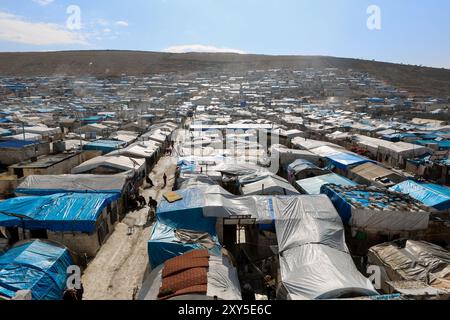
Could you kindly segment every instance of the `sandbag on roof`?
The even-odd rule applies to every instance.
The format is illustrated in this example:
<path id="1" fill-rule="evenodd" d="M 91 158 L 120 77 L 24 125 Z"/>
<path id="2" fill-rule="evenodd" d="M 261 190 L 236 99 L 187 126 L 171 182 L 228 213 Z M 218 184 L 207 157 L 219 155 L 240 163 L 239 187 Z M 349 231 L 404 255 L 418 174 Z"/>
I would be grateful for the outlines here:
<path id="1" fill-rule="evenodd" d="M 128 177 L 124 174 L 110 175 L 81 175 L 33 175 L 26 177 L 22 183 L 20 183 L 15 192 L 18 195 L 49 195 L 59 193 L 68 193 L 72 192 L 77 193 L 115 193 L 119 195 L 121 194 L 125 186 Z"/>
<path id="2" fill-rule="evenodd" d="M 74 264 L 69 252 L 66 248 L 55 245 L 49 242 L 45 242 L 40 240 L 32 240 L 34 241 L 18 244 L 0 256 L 0 295 L 9 298 L 13 298 L 18 290 L 30 290 L 32 295 L 32 300 L 62 300 L 64 291 L 66 287 L 67 273 L 67 268 Z"/>

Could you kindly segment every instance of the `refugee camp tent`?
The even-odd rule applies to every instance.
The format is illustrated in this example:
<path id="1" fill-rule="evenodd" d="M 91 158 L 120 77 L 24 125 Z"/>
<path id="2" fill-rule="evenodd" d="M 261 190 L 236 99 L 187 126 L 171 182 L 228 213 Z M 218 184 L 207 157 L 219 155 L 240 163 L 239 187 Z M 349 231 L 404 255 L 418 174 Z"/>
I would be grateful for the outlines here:
<path id="1" fill-rule="evenodd" d="M 411 180 L 407 180 L 392 187 L 389 189 L 392 191 L 398 192 L 406 194 L 428 206 L 440 211 L 445 211 L 450 209 L 450 189 L 448 187 L 430 183 L 422 183 Z"/>
<path id="2" fill-rule="evenodd" d="M 332 184 L 343 186 L 356 186 L 356 183 L 346 178 L 341 176 L 334 173 L 330 173 L 310 178 L 303 179 L 298 181 L 296 181 L 296 185 L 300 190 L 306 194 L 313 195 L 317 195 L 321 193 L 321 188 L 323 185 Z"/>
<path id="3" fill-rule="evenodd" d="M 206 175 L 196 174 L 184 174 L 183 176 L 178 178 L 176 184 L 177 182 L 178 189 L 183 189 L 199 187 L 204 186 L 218 186 L 218 183 Z"/>
<path id="4" fill-rule="evenodd" d="M 314 196 L 278 197 L 273 199 L 273 204 L 275 215 L 275 225 L 279 250 L 281 281 L 281 286 L 277 294 L 280 299 L 304 300 L 309 299 L 328 299 L 352 296 L 364 296 L 377 294 L 370 281 L 363 276 L 356 268 L 345 242 L 345 233 L 341 219 L 328 198 L 324 195 Z"/>
<path id="5" fill-rule="evenodd" d="M 27 177 L 20 183 L 15 192 L 17 196 L 28 195 L 40 196 L 45 195 L 50 195 L 58 193 L 102 193 L 106 194 L 110 193 L 115 194 L 118 199 L 123 192 L 128 178 L 127 174 L 107 175 L 85 175 L 81 174 L 79 175 L 32 175 Z"/>
<path id="6" fill-rule="evenodd" d="M 377 187 L 390 187 L 407 179 L 406 178 L 397 173 L 393 171 L 380 166 L 374 163 L 368 162 L 353 168 L 349 172 L 349 177 L 356 182 L 360 184 L 373 185 Z"/>
<path id="7" fill-rule="evenodd" d="M 223 255 L 219 256 L 210 255 L 208 260 L 207 281 L 207 286 L 203 290 L 207 291 L 199 296 L 194 296 L 198 299 L 214 299 L 214 296 L 221 300 L 242 300 L 237 270 L 231 263 L 227 257 Z M 162 286 L 163 272 L 166 267 L 162 264 L 152 271 L 150 275 L 145 281 L 139 293 L 138 300 L 158 300 L 158 295 Z M 193 289 L 188 287 L 181 295 L 180 298 L 192 300 L 191 295 L 187 296 L 186 294 L 190 293 Z M 180 264 L 184 261 L 182 260 L 178 264 L 180 269 L 184 271 L 191 270 L 189 269 L 186 261 L 186 265 Z M 183 259 L 184 256 L 179 256 L 179 259 Z M 189 282 L 184 285 L 189 286 Z M 190 262 L 192 259 L 188 259 Z"/>
<path id="8" fill-rule="evenodd" d="M 21 133 L 19 134 L 8 136 L 9 139 L 16 140 L 35 141 L 40 141 L 42 140 L 42 136 L 40 134 L 26 133 Z"/>
<path id="9" fill-rule="evenodd" d="M 316 165 L 318 165 L 320 161 L 321 157 L 313 153 L 306 150 L 289 149 L 281 145 L 272 145 L 271 150 L 272 159 L 279 158 L 279 164 L 282 169 L 286 170 L 289 164 L 293 162 L 298 159 L 306 160 Z"/>
<path id="10" fill-rule="evenodd" d="M 98 156 L 87 161 L 72 169 L 72 173 L 76 174 L 94 172 L 100 170 L 103 174 L 103 170 L 113 173 L 131 171 L 139 173 L 145 170 L 145 159 L 138 159 L 122 156 Z"/>
<path id="11" fill-rule="evenodd" d="M 305 150 L 309 150 L 324 146 L 335 147 L 333 148 L 344 149 L 340 146 L 329 142 L 309 139 L 303 138 L 298 137 L 291 140 L 293 141 L 291 142 L 294 147 L 295 148 Z"/>
<path id="12" fill-rule="evenodd" d="M 127 144 L 126 143 L 122 141 L 112 140 L 98 140 L 96 141 L 90 142 L 83 145 L 83 150 L 97 151 L 101 151 L 103 155 L 119 149 L 125 146 Z"/>
<path id="13" fill-rule="evenodd" d="M 14 246 L 5 253 L 0 255 L 0 297 L 2 296 L 10 299 L 15 297 L 17 291 L 26 290 L 31 292 L 33 300 L 62 300 L 68 275 L 67 268 L 74 264 L 69 252 L 66 248 L 47 241 L 37 240 L 19 243 Z"/>
<path id="14" fill-rule="evenodd" d="M 323 146 L 318 148 L 312 149 L 310 151 L 323 157 L 327 159 L 330 164 L 337 168 L 342 170 L 347 171 L 350 167 L 362 164 L 367 162 L 371 162 L 371 160 L 351 152 L 327 146 Z"/>
<path id="15" fill-rule="evenodd" d="M 369 263 L 383 268 L 383 272 L 386 276 L 385 282 L 398 281 L 404 282 L 409 281 L 415 281 L 422 282 L 441 292 L 450 294 L 450 253 L 442 247 L 424 241 L 402 240 L 398 240 L 393 242 L 377 245 L 369 249 L 368 258 Z"/>
<path id="16" fill-rule="evenodd" d="M 328 171 L 320 168 L 308 161 L 303 159 L 298 159 L 288 165 L 287 169 L 288 179 L 291 183 L 297 180 L 318 176 L 322 175 L 327 173 Z"/>
<path id="17" fill-rule="evenodd" d="M 298 195 L 299 193 L 294 187 L 285 180 L 277 176 L 272 175 L 265 178 L 252 183 L 245 184 L 242 188 L 242 194 L 245 195 Z"/>
<path id="18" fill-rule="evenodd" d="M 336 208 L 344 223 L 349 225 L 358 229 L 389 232 L 392 231 L 406 231 L 427 230 L 429 222 L 429 213 L 420 203 L 406 195 L 400 195 L 384 189 L 363 186 L 347 187 L 328 184 L 321 187 L 321 192 L 329 197 Z"/>
<path id="19" fill-rule="evenodd" d="M 76 232 L 82 232 L 91 233 L 96 231 L 96 223 L 98 218 L 106 207 L 114 201 L 115 194 L 96 194 L 64 193 L 45 196 L 34 196 L 11 198 L 0 203 L 0 226 L 9 227 L 20 227 L 31 230 L 42 230 Z"/>

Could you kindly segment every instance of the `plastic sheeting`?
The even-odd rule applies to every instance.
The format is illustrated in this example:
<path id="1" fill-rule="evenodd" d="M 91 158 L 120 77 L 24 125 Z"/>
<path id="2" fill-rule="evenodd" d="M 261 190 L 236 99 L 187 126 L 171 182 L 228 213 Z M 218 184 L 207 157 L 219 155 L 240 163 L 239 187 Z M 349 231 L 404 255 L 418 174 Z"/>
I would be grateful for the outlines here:
<path id="1" fill-rule="evenodd" d="M 58 193 L 112 193 L 117 194 L 117 198 L 120 196 L 125 186 L 128 177 L 124 174 L 118 174 L 116 175 L 33 175 L 26 177 L 22 183 L 16 189 L 16 195 L 50 195 Z"/>
<path id="2" fill-rule="evenodd" d="M 227 257 L 223 256 L 216 256 L 212 255 L 209 259 L 209 267 L 207 275 L 207 292 L 206 296 L 212 298 L 216 296 L 218 299 L 227 300 L 242 300 L 237 270 L 230 263 Z M 160 265 L 153 271 L 143 285 L 138 297 L 139 300 L 156 300 L 162 283 L 162 271 L 164 266 Z"/>
<path id="3" fill-rule="evenodd" d="M 199 187 L 205 187 L 210 186 L 208 187 L 218 186 L 217 182 L 210 178 L 209 176 L 205 175 L 198 175 L 194 174 L 192 175 L 186 174 L 181 177 L 177 179 L 177 184 L 179 189 L 185 189 Z M 224 192 L 228 193 L 227 191 L 223 189 Z"/>
<path id="4" fill-rule="evenodd" d="M 328 198 L 323 195 L 317 196 L 279 197 L 272 199 L 275 213 L 275 225 L 280 254 L 280 265 L 282 288 L 279 292 L 284 298 L 298 300 L 336 298 L 343 294 L 368 295 L 377 294 L 369 280 L 363 277 L 356 268 L 345 242 L 345 233 L 341 219 Z"/>
<path id="5" fill-rule="evenodd" d="M 169 259 L 178 256 L 195 249 L 207 249 L 200 243 L 182 243 L 175 235 L 176 228 L 170 225 L 167 225 L 158 220 L 153 229 L 152 234 L 148 243 L 148 254 L 151 267 L 154 268 L 162 264 Z M 212 249 L 209 249 L 210 253 L 214 255 L 220 255 L 221 246 L 218 241 L 215 230 L 209 233 L 212 239 L 216 244 Z M 189 226 L 194 225 L 193 231 L 199 231 L 199 229 L 195 229 L 195 224 L 185 224 L 177 221 L 175 224 L 181 227 L 177 228 L 181 230 L 183 224 L 188 230 Z M 173 226 L 175 219 L 171 219 L 172 224 Z M 196 219 L 195 217 L 191 216 L 192 220 Z M 187 215 L 185 222 L 189 217 Z M 203 218 L 197 218 L 198 221 Z"/>
<path id="6" fill-rule="evenodd" d="M 0 255 L 0 294 L 8 298 L 13 298 L 18 290 L 31 290 L 33 300 L 61 300 L 66 287 L 67 273 L 67 268 L 74 263 L 67 249 L 39 240 L 38 240 L 17 245 L 2 255 Z"/>
<path id="7" fill-rule="evenodd" d="M 321 147 L 315 149 L 309 150 L 314 153 L 315 153 L 324 157 L 328 160 L 336 167 L 343 170 L 348 170 L 349 167 L 369 162 L 373 162 L 371 160 L 350 152 L 340 149 L 325 146 Z"/>
<path id="8" fill-rule="evenodd" d="M 321 244 L 306 244 L 306 245 L 285 251 L 280 258 L 280 265 L 281 277 L 283 289 L 282 298 L 292 300 L 329 299 L 333 299 L 350 295 L 354 297 L 365 296 L 372 296 L 378 294 L 373 287 L 370 281 L 361 275 L 354 265 L 352 258 L 349 254 Z"/>
<path id="9" fill-rule="evenodd" d="M 381 244 L 369 249 L 368 259 L 371 264 L 383 266 L 386 270 L 390 280 L 422 281 L 428 285 L 435 286 L 440 289 L 444 289 L 450 292 L 450 253 L 446 250 L 436 245 L 422 241 L 402 240 L 394 242 Z"/>
<path id="10" fill-rule="evenodd" d="M 398 192 L 406 194 L 428 206 L 436 209 L 437 210 L 444 211 L 450 209 L 450 188 L 447 187 L 429 183 L 419 183 L 411 180 L 407 180 L 390 188 L 391 192 L 392 191 Z"/>
<path id="11" fill-rule="evenodd" d="M 258 196 L 236 197 L 217 192 L 209 188 L 191 188 L 176 191 L 183 199 L 173 203 L 163 200 L 158 208 L 158 219 L 163 219 L 165 224 L 170 224 L 171 217 L 180 216 L 180 220 L 184 216 L 189 220 L 188 214 L 193 215 L 194 213 L 197 217 L 218 218 L 228 218 L 233 216 L 242 215 L 250 216 L 255 219 L 259 223 L 272 223 L 274 215 L 270 197 Z M 195 230 L 208 232 L 212 229 L 205 229 L 193 229 Z M 197 224 L 193 221 L 193 227 Z M 211 221 L 208 226 L 213 222 Z"/>
<path id="12" fill-rule="evenodd" d="M 54 231 L 85 232 L 90 233 L 96 231 L 96 221 L 102 212 L 113 200 L 115 196 L 112 194 L 84 194 L 72 193 L 70 194 L 57 194 L 46 196 L 34 196 L 13 198 L 0 203 L 0 225 L 7 227 L 17 226 L 32 230 L 43 229 Z"/>
<path id="13" fill-rule="evenodd" d="M 327 184 L 333 184 L 343 186 L 356 186 L 356 183 L 346 178 L 341 176 L 334 173 L 329 173 L 331 174 L 327 174 L 315 177 L 305 179 L 297 181 L 296 184 L 307 194 L 316 195 L 321 193 L 321 187 Z"/>
<path id="14" fill-rule="evenodd" d="M 256 182 L 247 184 L 241 188 L 244 195 L 297 195 L 300 193 L 296 189 L 285 180 L 279 177 L 275 176 L 270 176 Z"/>
<path id="15" fill-rule="evenodd" d="M 123 156 L 115 156 L 111 157 L 105 156 L 100 156 L 89 160 L 72 169 L 72 173 L 75 174 L 85 173 L 96 169 L 100 167 L 112 168 L 118 171 L 122 171 L 124 172 L 132 170 L 137 172 L 145 170 L 145 159 L 139 159 L 131 158 Z"/>

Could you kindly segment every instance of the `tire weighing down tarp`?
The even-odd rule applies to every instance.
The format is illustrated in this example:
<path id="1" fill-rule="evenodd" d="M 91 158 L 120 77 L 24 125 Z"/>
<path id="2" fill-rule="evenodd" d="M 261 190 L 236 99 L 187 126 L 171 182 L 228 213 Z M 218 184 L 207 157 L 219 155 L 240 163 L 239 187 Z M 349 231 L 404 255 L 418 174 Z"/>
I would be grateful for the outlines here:
<path id="1" fill-rule="evenodd" d="M 67 275 L 67 268 L 74 264 L 69 252 L 66 248 L 55 245 L 49 242 L 45 242 L 40 240 L 33 240 L 32 242 L 20 243 L 9 250 L 0 256 L 0 295 L 9 298 L 13 298 L 18 290 L 27 290 L 31 291 L 33 300 L 61 300 L 66 287 Z"/>
<path id="2" fill-rule="evenodd" d="M 242 300 L 237 270 L 232 265 L 226 256 L 209 255 L 209 266 L 207 274 L 207 288 L 206 297 L 202 294 L 202 301 L 207 297 L 216 297 L 223 300 Z M 154 269 L 149 277 L 145 281 L 139 293 L 138 300 L 157 300 L 162 282 L 162 272 L 164 267 L 163 263 Z"/>
<path id="3" fill-rule="evenodd" d="M 91 194 L 65 193 L 46 196 L 34 196 L 13 198 L 0 203 L 0 226 L 7 227 L 21 227 L 31 230 L 37 230 L 44 229 L 59 232 L 82 232 L 91 233 L 96 231 L 96 221 L 104 209 L 113 202 L 116 196 L 113 194 Z"/>
<path id="4" fill-rule="evenodd" d="M 407 180 L 390 188 L 391 192 L 392 191 L 398 192 L 406 194 L 428 206 L 440 211 L 450 210 L 450 188 L 430 183 L 421 183 L 410 180 Z"/>
<path id="5" fill-rule="evenodd" d="M 364 277 L 356 268 L 345 242 L 345 233 L 341 219 L 329 199 L 323 195 L 316 196 L 278 197 L 272 198 L 275 215 L 275 225 L 280 256 L 281 287 L 278 292 L 278 297 L 282 299 L 302 300 L 311 299 L 327 299 L 338 298 L 342 296 L 365 296 L 378 294 L 369 280 Z"/>
<path id="6" fill-rule="evenodd" d="M 37 196 L 44 195 L 50 195 L 58 193 L 112 193 L 117 195 L 118 199 L 123 192 L 128 177 L 126 174 L 108 175 L 85 175 L 81 174 L 79 175 L 33 175 L 26 177 L 22 183 L 17 188 L 15 192 L 17 196 L 26 195 L 33 195 Z"/>

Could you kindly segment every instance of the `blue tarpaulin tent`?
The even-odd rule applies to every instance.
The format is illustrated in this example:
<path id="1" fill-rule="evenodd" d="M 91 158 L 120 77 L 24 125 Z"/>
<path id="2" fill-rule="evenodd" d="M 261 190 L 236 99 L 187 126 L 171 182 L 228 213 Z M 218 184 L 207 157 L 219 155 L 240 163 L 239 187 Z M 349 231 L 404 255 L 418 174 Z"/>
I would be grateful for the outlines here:
<path id="1" fill-rule="evenodd" d="M 412 180 L 407 180 L 390 188 L 390 190 L 406 194 L 428 206 L 434 208 L 438 210 L 446 210 L 450 209 L 450 188 L 430 183 L 422 183 L 416 182 Z"/>
<path id="2" fill-rule="evenodd" d="M 117 150 L 126 145 L 126 143 L 122 141 L 110 140 L 97 140 L 83 145 L 83 150 L 102 151 L 102 154 L 106 154 L 111 152 Z"/>
<path id="3" fill-rule="evenodd" d="M 334 173 L 331 173 L 320 176 L 300 180 L 296 182 L 299 187 L 307 194 L 312 195 L 317 195 L 321 193 L 321 186 L 328 184 L 333 184 L 343 186 L 356 186 L 356 183 L 346 178 L 341 176 Z"/>
<path id="4" fill-rule="evenodd" d="M 325 156 L 325 158 L 330 161 L 329 162 L 337 168 L 344 170 L 348 170 L 349 165 L 350 166 L 354 166 L 362 164 L 369 162 L 373 162 L 372 161 L 368 159 L 358 155 L 352 153 L 342 152 L 338 152 Z"/>
<path id="5" fill-rule="evenodd" d="M 148 253 L 151 266 L 154 268 L 163 263 L 167 260 L 191 250 L 196 249 L 203 248 L 199 243 L 183 243 L 175 237 L 175 231 L 180 229 L 208 233 L 216 244 L 214 248 L 210 250 L 213 253 L 220 254 L 220 245 L 217 238 L 216 231 L 216 218 L 203 216 L 203 210 L 204 202 L 199 189 L 193 188 L 176 191 L 183 198 L 173 203 L 163 200 L 160 204 L 157 211 L 157 220 L 150 239 L 148 243 Z"/>
<path id="6" fill-rule="evenodd" d="M 441 151 L 445 151 L 450 150 L 450 140 L 444 140 L 440 141 L 436 140 L 417 140 L 419 141 L 415 141 L 414 143 L 419 145 L 426 146 L 430 144 L 435 144 L 437 145 L 439 150 Z"/>
<path id="7" fill-rule="evenodd" d="M 1 148 L 10 149 L 20 149 L 27 146 L 35 144 L 36 143 L 32 141 L 20 140 L 12 140 L 8 141 L 2 142 L 0 144 L 0 150 Z"/>
<path id="8" fill-rule="evenodd" d="M 0 256 L 0 295 L 9 298 L 13 298 L 18 290 L 27 290 L 31 291 L 33 300 L 61 300 L 66 287 L 67 275 L 67 268 L 73 264 L 69 251 L 65 248 L 46 242 L 39 240 L 35 240 L 30 242 L 20 244 L 12 248 Z"/>
<path id="9" fill-rule="evenodd" d="M 9 227 L 15 226 L 33 230 L 44 229 L 54 231 L 84 232 L 91 233 L 96 231 L 96 222 L 103 209 L 115 199 L 115 194 L 86 194 L 70 193 L 68 194 L 57 194 L 46 196 L 34 196 L 13 198 L 0 203 L 0 226 Z"/>

